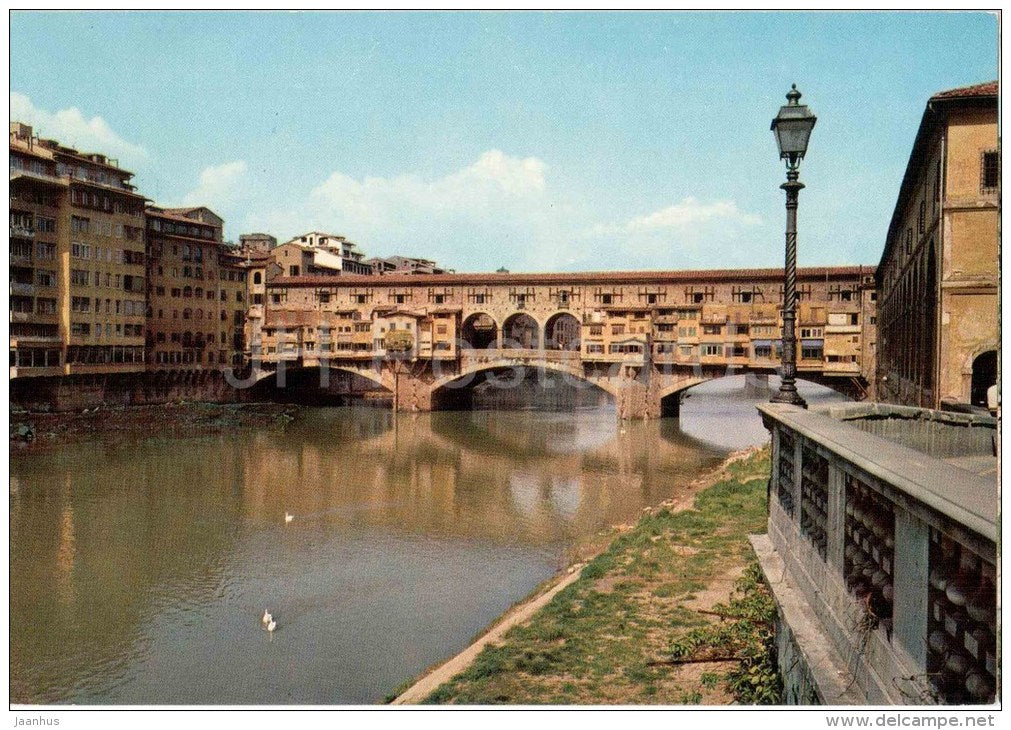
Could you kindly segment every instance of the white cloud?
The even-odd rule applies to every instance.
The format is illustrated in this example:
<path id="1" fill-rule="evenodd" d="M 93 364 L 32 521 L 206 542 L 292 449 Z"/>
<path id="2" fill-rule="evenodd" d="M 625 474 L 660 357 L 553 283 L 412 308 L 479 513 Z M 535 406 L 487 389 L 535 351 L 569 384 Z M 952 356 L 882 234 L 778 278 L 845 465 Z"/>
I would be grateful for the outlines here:
<path id="1" fill-rule="evenodd" d="M 100 115 L 88 119 L 76 106 L 52 112 L 36 107 L 28 96 L 14 92 L 10 92 L 10 118 L 14 121 L 19 121 L 32 125 L 36 133 L 43 137 L 55 139 L 63 144 L 79 148 L 83 151 L 96 152 L 124 158 L 135 162 L 147 158 L 148 152 L 144 147 L 127 141 L 114 132 Z"/>
<path id="2" fill-rule="evenodd" d="M 587 231 L 591 235 L 599 235 L 632 234 L 684 230 L 694 226 L 717 223 L 749 226 L 761 223 L 761 219 L 754 215 L 742 212 L 733 201 L 715 201 L 708 203 L 699 202 L 695 197 L 687 196 L 677 203 L 642 216 L 634 217 L 622 223 L 614 224 L 598 224 Z"/>
<path id="3" fill-rule="evenodd" d="M 765 255 L 765 240 L 762 229 L 762 220 L 756 215 L 742 211 L 733 200 L 701 201 L 691 195 L 678 202 L 644 215 L 636 216 L 617 223 L 599 223 L 582 230 L 578 237 L 594 248 L 606 241 L 624 268 L 702 268 L 714 266 L 752 266 Z"/>
<path id="4" fill-rule="evenodd" d="M 418 217 L 463 215 L 469 217 L 507 207 L 518 199 L 531 200 L 546 191 L 545 164 L 537 158 L 512 158 L 497 150 L 491 150 L 482 154 L 475 163 L 447 176 L 429 181 L 408 174 L 392 178 L 370 177 L 359 181 L 335 171 L 327 180 L 312 191 L 311 197 L 319 208 L 370 223 L 403 223 Z"/>
<path id="5" fill-rule="evenodd" d="M 537 157 L 518 158 L 495 149 L 482 153 L 474 162 L 440 177 L 426 179 L 414 174 L 357 179 L 337 170 L 311 190 L 307 198 L 295 207 L 265 206 L 244 219 L 243 230 L 270 230 L 282 238 L 310 229 L 333 230 L 359 242 L 368 255 L 412 254 L 433 257 L 462 269 L 496 268 L 538 249 L 561 206 L 556 207 L 546 178 L 547 165 Z"/>
<path id="6" fill-rule="evenodd" d="M 369 256 L 398 254 L 427 256 L 462 271 L 489 271 L 504 266 L 513 270 L 587 270 L 625 268 L 672 268 L 723 264 L 726 256 L 747 264 L 756 251 L 748 240 L 761 221 L 729 200 L 701 201 L 691 196 L 651 213 L 613 223 L 603 222 L 588 201 L 575 191 L 552 187 L 548 165 L 537 157 L 514 157 L 494 148 L 483 153 L 474 162 L 440 177 L 427 179 L 414 174 L 356 178 L 336 170 L 294 205 L 264 196 L 265 181 L 253 181 L 261 192 L 260 206 L 244 206 L 249 213 L 239 224 L 240 231 L 266 230 L 282 239 L 309 230 L 331 230 L 358 242 Z"/>
<path id="7" fill-rule="evenodd" d="M 227 206 L 242 196 L 246 186 L 241 184 L 247 170 L 247 166 L 245 160 L 238 160 L 204 168 L 200 173 L 198 186 L 184 195 L 182 199 L 182 204 L 195 206 L 202 205 L 213 209 Z"/>

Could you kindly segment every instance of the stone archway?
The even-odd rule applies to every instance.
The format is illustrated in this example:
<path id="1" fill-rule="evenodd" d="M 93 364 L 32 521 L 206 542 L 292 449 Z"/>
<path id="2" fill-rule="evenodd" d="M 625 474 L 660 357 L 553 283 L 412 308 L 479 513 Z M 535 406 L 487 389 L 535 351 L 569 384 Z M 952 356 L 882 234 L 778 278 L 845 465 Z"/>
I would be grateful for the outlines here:
<path id="1" fill-rule="evenodd" d="M 972 361 L 970 396 L 970 403 L 975 406 L 987 407 L 987 390 L 997 382 L 997 350 L 986 350 L 978 355 Z"/>
<path id="2" fill-rule="evenodd" d="M 561 350 L 578 351 L 580 346 L 580 338 L 581 328 L 579 320 L 569 312 L 559 312 L 549 318 L 545 325 L 545 350 Z"/>
<path id="3" fill-rule="evenodd" d="M 503 324 L 503 332 L 502 349 L 514 349 L 537 350 L 541 348 L 541 336 L 540 327 L 536 320 L 527 313 L 519 312 L 508 317 Z"/>
<path id="4" fill-rule="evenodd" d="M 498 338 L 498 325 L 491 316 L 483 312 L 478 312 L 467 317 L 461 325 L 461 338 L 466 345 L 473 349 L 488 349 L 496 347 Z"/>

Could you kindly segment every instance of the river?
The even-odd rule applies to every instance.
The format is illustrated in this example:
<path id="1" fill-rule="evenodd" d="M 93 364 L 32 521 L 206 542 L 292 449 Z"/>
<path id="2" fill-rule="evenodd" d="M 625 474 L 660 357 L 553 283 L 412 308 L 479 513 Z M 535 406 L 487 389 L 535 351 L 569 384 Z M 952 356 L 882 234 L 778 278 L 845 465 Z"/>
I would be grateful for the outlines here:
<path id="1" fill-rule="evenodd" d="M 731 450 L 767 439 L 753 406 L 767 395 L 745 392 L 738 377 L 699 387 L 683 405 L 680 420 L 619 423 L 608 407 L 559 412 L 486 410 L 404 415 L 371 408 L 306 408 L 285 431 L 255 429 L 206 437 L 91 441 L 11 457 L 10 490 L 10 700 L 35 704 L 372 704 L 427 667 L 457 652 L 496 617 L 562 567 L 567 546 L 612 524 L 633 521 L 644 508 L 677 495 L 699 473 L 717 465 Z M 279 624 L 272 636 L 261 628 L 260 617 L 269 608 Z M 810 400 L 838 399 L 833 393 L 802 384 Z"/>

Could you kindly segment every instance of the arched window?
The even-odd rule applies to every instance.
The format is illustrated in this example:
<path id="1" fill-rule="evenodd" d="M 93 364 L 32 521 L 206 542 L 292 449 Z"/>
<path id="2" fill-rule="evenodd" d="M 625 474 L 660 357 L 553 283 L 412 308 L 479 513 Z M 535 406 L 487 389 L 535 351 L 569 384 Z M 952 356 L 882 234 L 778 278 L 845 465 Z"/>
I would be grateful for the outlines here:
<path id="1" fill-rule="evenodd" d="M 183 311 L 183 319 L 187 319 L 187 320 L 191 318 L 192 313 L 190 308 L 185 308 Z"/>
<path id="2" fill-rule="evenodd" d="M 261 272 L 258 271 L 254 273 L 253 279 L 253 283 L 257 285 L 261 284 L 262 283 L 262 279 Z"/>

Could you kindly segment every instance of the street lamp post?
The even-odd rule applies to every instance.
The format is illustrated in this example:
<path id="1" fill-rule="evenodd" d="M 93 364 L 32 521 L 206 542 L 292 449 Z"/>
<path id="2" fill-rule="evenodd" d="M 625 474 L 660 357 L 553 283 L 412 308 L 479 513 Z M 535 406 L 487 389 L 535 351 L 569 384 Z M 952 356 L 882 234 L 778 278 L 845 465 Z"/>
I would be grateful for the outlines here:
<path id="1" fill-rule="evenodd" d="M 807 404 L 796 390 L 796 266 L 797 212 L 799 193 L 804 186 L 799 180 L 799 165 L 804 156 L 816 118 L 806 106 L 798 103 L 801 95 L 794 84 L 786 95 L 788 104 L 781 107 L 777 116 L 772 120 L 771 129 L 775 134 L 780 153 L 780 158 L 786 160 L 787 172 L 787 181 L 780 186 L 786 193 L 786 211 L 787 215 L 782 346 L 782 376 L 779 391 L 771 398 L 772 402 L 787 403 L 806 408 Z"/>

